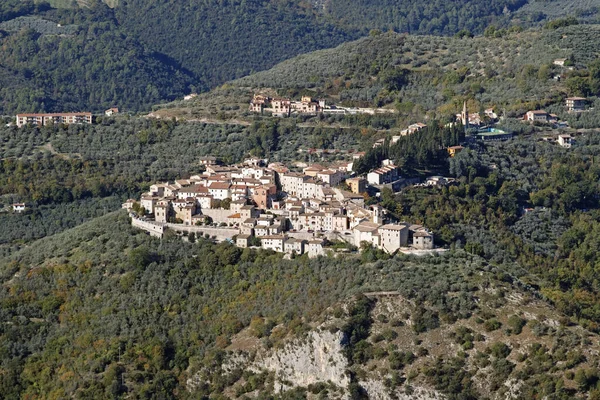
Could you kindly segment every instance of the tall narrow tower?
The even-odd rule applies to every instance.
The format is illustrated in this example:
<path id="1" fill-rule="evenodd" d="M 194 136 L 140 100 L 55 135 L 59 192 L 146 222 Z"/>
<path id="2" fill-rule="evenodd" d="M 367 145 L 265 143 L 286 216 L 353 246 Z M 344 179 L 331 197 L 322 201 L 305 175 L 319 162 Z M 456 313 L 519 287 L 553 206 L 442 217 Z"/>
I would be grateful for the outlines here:
<path id="1" fill-rule="evenodd" d="M 462 118 L 464 127 L 465 134 L 466 134 L 469 127 L 469 116 L 468 112 L 467 105 L 466 101 L 464 101 L 462 114 Z"/>

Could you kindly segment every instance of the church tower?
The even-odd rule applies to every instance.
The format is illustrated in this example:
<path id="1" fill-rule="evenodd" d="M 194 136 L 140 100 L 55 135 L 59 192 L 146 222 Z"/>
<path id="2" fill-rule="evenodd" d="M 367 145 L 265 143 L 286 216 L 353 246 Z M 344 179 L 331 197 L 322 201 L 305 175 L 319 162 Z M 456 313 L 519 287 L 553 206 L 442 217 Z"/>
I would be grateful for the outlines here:
<path id="1" fill-rule="evenodd" d="M 462 119 L 464 127 L 465 134 L 466 134 L 469 127 L 469 116 L 468 112 L 467 105 L 466 101 L 464 101 L 462 115 Z"/>

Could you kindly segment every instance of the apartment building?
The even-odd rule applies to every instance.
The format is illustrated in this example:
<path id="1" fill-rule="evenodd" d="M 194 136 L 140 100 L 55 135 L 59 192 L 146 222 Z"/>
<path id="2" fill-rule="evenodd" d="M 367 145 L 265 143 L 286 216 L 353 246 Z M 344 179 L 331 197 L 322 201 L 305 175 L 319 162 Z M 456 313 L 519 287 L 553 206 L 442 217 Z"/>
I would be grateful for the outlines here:
<path id="1" fill-rule="evenodd" d="M 92 114 L 88 112 L 83 112 L 81 113 L 62 113 L 40 114 L 16 114 L 16 123 L 18 127 L 30 124 L 30 125 L 45 126 L 57 124 L 92 124 Z"/>

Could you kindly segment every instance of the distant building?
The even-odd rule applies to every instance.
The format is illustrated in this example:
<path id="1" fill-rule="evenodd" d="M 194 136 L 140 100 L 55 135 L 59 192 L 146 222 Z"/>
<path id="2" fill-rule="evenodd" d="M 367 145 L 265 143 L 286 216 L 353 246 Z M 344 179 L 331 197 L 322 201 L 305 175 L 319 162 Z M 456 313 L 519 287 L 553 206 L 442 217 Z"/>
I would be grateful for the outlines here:
<path id="1" fill-rule="evenodd" d="M 237 236 L 236 241 L 236 246 L 241 248 L 245 248 L 249 247 L 249 242 L 251 235 L 247 234 L 241 234 Z"/>
<path id="2" fill-rule="evenodd" d="M 400 178 L 399 172 L 399 168 L 392 164 L 393 165 L 387 165 L 370 172 L 367 175 L 367 180 L 369 184 L 374 185 L 380 185 L 388 183 L 395 181 Z"/>
<path id="3" fill-rule="evenodd" d="M 380 237 L 380 245 L 385 251 L 389 253 L 393 253 L 401 247 L 406 247 L 408 243 L 409 230 L 406 225 L 394 224 L 388 224 L 379 227 L 378 230 Z"/>
<path id="4" fill-rule="evenodd" d="M 324 171 L 319 171 L 317 174 L 317 178 L 331 186 L 336 186 L 340 184 L 342 182 L 344 175 L 341 171 L 337 170 L 322 170 Z"/>
<path id="5" fill-rule="evenodd" d="M 28 124 L 40 126 L 45 126 L 59 124 L 92 124 L 92 114 L 88 112 L 84 112 L 80 113 L 63 113 L 41 114 L 16 114 L 16 123 L 18 127 L 21 127 Z"/>
<path id="6" fill-rule="evenodd" d="M 401 131 L 401 136 L 405 136 L 414 134 L 422 129 L 427 127 L 427 125 L 423 123 L 416 123 L 411 125 L 406 129 Z"/>
<path id="7" fill-rule="evenodd" d="M 291 112 L 294 112 L 304 114 L 316 114 L 320 109 L 319 102 L 315 101 L 310 97 L 306 96 L 303 96 L 300 102 L 294 101 L 290 103 Z"/>
<path id="8" fill-rule="evenodd" d="M 566 106 L 569 112 L 579 112 L 584 110 L 587 99 L 586 98 L 578 97 L 570 97 L 566 99 Z"/>
<path id="9" fill-rule="evenodd" d="M 319 257 L 317 256 L 325 255 L 324 243 L 324 239 L 313 239 L 308 242 L 308 251 L 307 251 L 309 258 Z"/>
<path id="10" fill-rule="evenodd" d="M 273 250 L 277 252 L 284 252 L 284 248 L 285 236 L 283 235 L 267 235 L 260 237 L 262 249 L 268 249 Z"/>
<path id="11" fill-rule="evenodd" d="M 449 152 L 450 157 L 454 157 L 457 154 L 461 152 L 464 148 L 463 146 L 451 146 L 447 148 L 448 154 Z"/>
<path id="12" fill-rule="evenodd" d="M 291 101 L 288 99 L 273 99 L 271 103 L 272 109 L 273 114 L 280 115 L 289 115 L 291 108 Z"/>
<path id="13" fill-rule="evenodd" d="M 531 110 L 533 111 L 528 111 L 525 116 L 525 120 L 531 122 L 537 122 L 546 123 L 554 121 L 558 120 L 557 119 L 555 115 L 550 114 L 543 110 Z"/>
<path id="14" fill-rule="evenodd" d="M 457 121 L 464 125 L 465 131 L 470 127 L 478 127 L 481 125 L 482 121 L 479 113 L 469 113 L 466 102 L 466 100 L 463 105 L 463 109 L 461 113 L 456 114 Z"/>
<path id="15" fill-rule="evenodd" d="M 413 233 L 413 246 L 415 249 L 424 250 L 433 249 L 433 235 L 425 230 L 420 230 Z"/>
<path id="16" fill-rule="evenodd" d="M 122 203 L 122 209 L 126 209 L 128 212 L 132 210 L 136 201 L 133 199 L 128 199 L 126 202 Z"/>
<path id="17" fill-rule="evenodd" d="M 14 212 L 20 213 L 26 210 L 26 204 L 24 203 L 16 203 L 12 205 L 12 207 Z"/>
<path id="18" fill-rule="evenodd" d="M 561 66 L 565 66 L 565 62 L 568 60 L 566 58 L 562 58 L 560 59 L 555 59 L 553 63 L 554 65 Z"/>
<path id="19" fill-rule="evenodd" d="M 284 244 L 285 248 L 284 249 L 285 253 L 291 254 L 295 254 L 299 255 L 304 254 L 305 248 L 305 241 L 300 239 L 293 238 L 289 238 L 285 240 Z"/>
<path id="20" fill-rule="evenodd" d="M 559 145 L 565 148 L 569 148 L 571 147 L 573 142 L 573 138 L 569 135 L 559 135 L 557 141 Z"/>
<path id="21" fill-rule="evenodd" d="M 448 178 L 440 176 L 431 176 L 425 179 L 425 185 L 429 186 L 433 186 L 448 185 L 446 184 L 456 181 L 452 178 Z"/>
<path id="22" fill-rule="evenodd" d="M 376 140 L 373 145 L 372 148 L 377 148 L 383 146 L 385 142 L 385 138 L 381 138 L 381 139 Z"/>
<path id="23" fill-rule="evenodd" d="M 213 166 L 218 164 L 218 161 L 216 157 L 212 156 L 202 156 L 204 157 L 200 157 L 199 161 L 201 165 L 208 166 Z"/>
<path id="24" fill-rule="evenodd" d="M 363 178 L 357 177 L 353 178 L 346 179 L 347 186 L 349 186 L 352 193 L 358 194 L 366 192 L 367 182 L 367 180 Z"/>
<path id="25" fill-rule="evenodd" d="M 106 110 L 105 111 L 105 115 L 107 116 L 111 116 L 119 113 L 119 109 L 117 107 L 113 107 Z"/>
<path id="26" fill-rule="evenodd" d="M 248 109 L 252 112 L 255 112 L 262 113 L 266 106 L 271 100 L 269 97 L 261 95 L 255 94 L 250 104 L 250 108 Z"/>

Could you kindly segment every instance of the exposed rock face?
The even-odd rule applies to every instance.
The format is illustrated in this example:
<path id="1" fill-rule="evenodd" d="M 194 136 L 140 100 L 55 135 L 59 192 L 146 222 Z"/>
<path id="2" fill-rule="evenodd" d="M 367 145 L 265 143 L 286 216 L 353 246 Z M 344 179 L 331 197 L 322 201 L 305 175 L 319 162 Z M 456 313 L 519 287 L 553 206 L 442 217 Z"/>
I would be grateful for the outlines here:
<path id="1" fill-rule="evenodd" d="M 339 387 L 346 388 L 349 383 L 349 378 L 345 373 L 348 363 L 342 352 L 344 336 L 342 332 L 332 333 L 326 330 L 311 331 L 305 339 L 298 339 L 286 344 L 284 348 L 277 351 L 260 360 L 256 361 L 253 367 L 257 369 L 265 369 L 276 372 L 275 392 L 281 392 L 296 386 L 306 386 L 320 382 L 330 382 Z"/>

